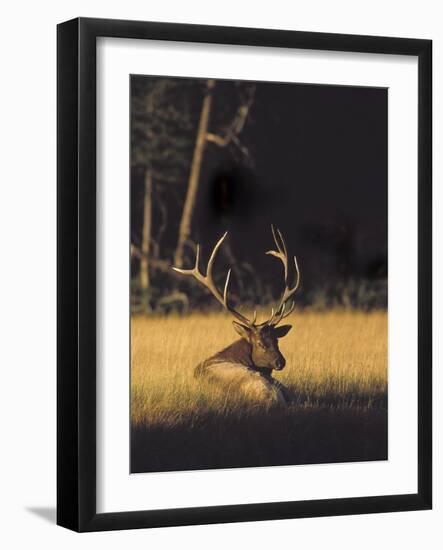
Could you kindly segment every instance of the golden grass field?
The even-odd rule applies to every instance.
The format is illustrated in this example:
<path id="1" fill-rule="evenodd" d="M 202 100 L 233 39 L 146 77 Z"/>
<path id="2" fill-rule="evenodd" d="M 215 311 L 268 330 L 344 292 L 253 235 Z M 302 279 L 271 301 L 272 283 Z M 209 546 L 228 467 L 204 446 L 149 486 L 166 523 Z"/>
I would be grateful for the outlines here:
<path id="1" fill-rule="evenodd" d="M 231 343 L 237 338 L 228 315 L 195 313 L 189 316 L 133 317 L 131 325 L 131 418 L 132 428 L 131 455 L 132 471 L 180 470 L 185 469 L 387 459 L 387 315 L 385 311 L 364 312 L 344 310 L 318 312 L 305 310 L 290 317 L 293 328 L 286 337 L 280 340 L 280 348 L 287 361 L 286 368 L 274 376 L 293 392 L 293 402 L 287 410 L 263 410 L 232 399 L 193 377 L 193 369 L 200 362 Z"/>

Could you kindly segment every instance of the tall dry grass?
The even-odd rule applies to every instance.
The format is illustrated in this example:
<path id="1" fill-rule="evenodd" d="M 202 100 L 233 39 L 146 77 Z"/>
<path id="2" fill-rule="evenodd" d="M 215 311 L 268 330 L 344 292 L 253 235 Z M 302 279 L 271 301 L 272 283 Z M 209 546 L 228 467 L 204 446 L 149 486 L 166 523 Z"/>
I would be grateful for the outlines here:
<path id="1" fill-rule="evenodd" d="M 229 398 L 216 388 L 196 380 L 192 375 L 195 365 L 237 339 L 230 318 L 223 314 L 157 317 L 133 317 L 131 331 L 131 387 L 132 471 L 142 471 L 247 465 L 287 464 L 291 463 L 375 459 L 386 458 L 387 448 L 387 314 L 378 310 L 370 313 L 339 310 L 326 312 L 302 312 L 291 316 L 292 331 L 280 341 L 280 348 L 287 361 L 286 369 L 274 375 L 292 391 L 293 402 L 287 411 L 268 411 L 248 406 L 237 399 Z"/>

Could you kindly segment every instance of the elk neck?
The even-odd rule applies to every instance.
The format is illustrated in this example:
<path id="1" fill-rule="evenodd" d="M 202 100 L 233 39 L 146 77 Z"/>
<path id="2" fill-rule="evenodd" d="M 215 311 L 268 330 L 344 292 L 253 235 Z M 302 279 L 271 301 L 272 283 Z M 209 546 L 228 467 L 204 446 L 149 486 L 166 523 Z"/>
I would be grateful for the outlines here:
<path id="1" fill-rule="evenodd" d="M 207 361 L 215 360 L 217 361 L 225 361 L 231 363 L 239 363 L 249 367 L 253 367 L 254 365 L 252 361 L 251 352 L 251 344 L 242 338 L 237 340 L 222 350 L 217 353 Z"/>
<path id="2" fill-rule="evenodd" d="M 206 361 L 205 360 L 206 365 L 215 362 L 225 361 L 229 363 L 234 363 L 241 364 L 260 373 L 264 376 L 268 377 L 272 377 L 272 372 L 270 369 L 257 367 L 252 360 L 251 344 L 244 339 L 241 338 L 219 352 Z"/>

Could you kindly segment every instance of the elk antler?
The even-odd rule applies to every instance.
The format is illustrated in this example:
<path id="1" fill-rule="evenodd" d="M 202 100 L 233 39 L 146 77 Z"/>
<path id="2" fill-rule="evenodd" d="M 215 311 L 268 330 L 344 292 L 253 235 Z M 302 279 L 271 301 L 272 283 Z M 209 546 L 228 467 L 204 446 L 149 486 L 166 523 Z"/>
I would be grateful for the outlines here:
<path id="1" fill-rule="evenodd" d="M 226 232 L 219 240 L 216 244 L 209 259 L 206 272 L 206 276 L 201 273 L 199 269 L 200 251 L 200 246 L 197 244 L 196 253 L 196 258 L 194 268 L 188 270 L 175 267 L 171 268 L 179 273 L 192 276 L 210 291 L 219 302 L 243 325 L 247 327 L 251 327 L 255 324 L 256 318 L 256 312 L 254 312 L 253 320 L 251 321 L 233 308 L 228 301 L 228 287 L 231 273 L 231 269 L 228 271 L 224 287 L 223 295 L 220 293 L 215 284 L 212 277 L 212 270 L 216 255 L 220 247 L 224 241 L 228 233 Z"/>
<path id="2" fill-rule="evenodd" d="M 296 273 L 296 281 L 295 286 L 291 288 L 289 285 L 289 260 L 286 246 L 282 235 L 279 229 L 271 225 L 271 228 L 276 246 L 278 250 L 271 250 L 266 252 L 266 254 L 274 256 L 282 261 L 284 269 L 285 288 L 276 311 L 273 307 L 271 311 L 271 316 L 269 320 L 261 324 L 264 325 L 275 326 L 278 324 L 293 311 L 295 304 L 294 300 L 286 311 L 286 304 L 299 288 L 301 278 L 296 257 L 294 255 L 294 262 Z"/>

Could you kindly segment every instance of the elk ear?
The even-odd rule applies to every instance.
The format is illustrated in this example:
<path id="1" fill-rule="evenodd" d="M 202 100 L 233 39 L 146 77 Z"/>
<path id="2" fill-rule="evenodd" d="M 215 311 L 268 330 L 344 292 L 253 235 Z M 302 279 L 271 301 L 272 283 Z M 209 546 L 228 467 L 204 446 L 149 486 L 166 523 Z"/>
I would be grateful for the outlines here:
<path id="1" fill-rule="evenodd" d="M 233 321 L 233 324 L 234 328 L 239 335 L 246 340 L 249 341 L 250 331 L 250 329 L 235 321 Z"/>
<path id="2" fill-rule="evenodd" d="M 292 326 L 293 325 L 284 325 L 274 329 L 274 333 L 277 338 L 281 338 L 287 335 L 290 330 L 291 330 Z"/>

